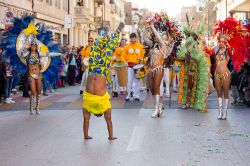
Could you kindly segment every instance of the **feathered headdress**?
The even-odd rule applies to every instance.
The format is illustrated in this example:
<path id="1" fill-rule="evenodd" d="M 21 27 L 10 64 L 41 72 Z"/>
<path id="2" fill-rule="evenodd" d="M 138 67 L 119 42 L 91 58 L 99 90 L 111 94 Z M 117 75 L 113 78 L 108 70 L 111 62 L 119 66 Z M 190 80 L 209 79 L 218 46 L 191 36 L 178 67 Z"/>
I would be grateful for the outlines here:
<path id="1" fill-rule="evenodd" d="M 246 31 L 243 27 L 242 23 L 234 18 L 230 17 L 229 16 L 226 20 L 222 21 L 218 21 L 215 25 L 216 27 L 214 31 L 214 35 L 218 35 L 218 34 L 222 36 L 222 35 L 226 37 L 226 38 L 230 40 L 230 39 L 234 37 L 244 35 L 242 34 L 246 33 Z"/>
<path id="2" fill-rule="evenodd" d="M 159 33 L 166 35 L 170 38 L 174 38 L 180 34 L 179 27 L 179 26 L 176 21 L 172 19 L 165 13 L 161 12 L 162 13 L 156 13 L 150 16 L 146 19 L 146 23 L 149 24 L 150 24 L 151 21 L 154 20 L 154 26 Z"/>
<path id="3" fill-rule="evenodd" d="M 177 53 L 176 52 L 181 44 L 181 43 L 183 36 L 182 32 L 179 29 L 180 26 L 179 25 L 175 20 L 169 17 L 166 13 L 162 12 L 160 13 L 155 13 L 149 16 L 146 20 L 146 27 L 150 27 L 150 23 L 151 23 L 153 19 L 155 29 L 158 31 L 163 38 L 163 39 L 167 40 L 172 39 L 174 42 L 174 47 L 171 56 L 172 56 Z"/>

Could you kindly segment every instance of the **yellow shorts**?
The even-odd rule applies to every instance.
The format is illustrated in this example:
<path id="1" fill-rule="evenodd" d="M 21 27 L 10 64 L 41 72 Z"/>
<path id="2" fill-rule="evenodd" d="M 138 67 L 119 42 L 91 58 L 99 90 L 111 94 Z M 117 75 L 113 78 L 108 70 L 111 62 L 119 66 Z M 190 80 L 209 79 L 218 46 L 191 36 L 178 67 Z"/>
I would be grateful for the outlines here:
<path id="1" fill-rule="evenodd" d="M 97 114 L 102 114 L 108 110 L 109 109 L 111 109 L 110 97 L 107 91 L 103 96 L 99 96 L 91 94 L 85 91 L 84 90 L 83 97 L 83 108 L 86 110 L 90 113 Z"/>

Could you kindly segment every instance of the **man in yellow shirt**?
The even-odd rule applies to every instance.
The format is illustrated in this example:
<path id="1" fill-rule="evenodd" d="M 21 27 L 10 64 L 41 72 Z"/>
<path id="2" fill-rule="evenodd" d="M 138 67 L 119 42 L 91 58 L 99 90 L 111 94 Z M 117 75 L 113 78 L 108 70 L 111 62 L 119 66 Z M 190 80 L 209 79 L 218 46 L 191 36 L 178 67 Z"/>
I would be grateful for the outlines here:
<path id="1" fill-rule="evenodd" d="M 122 62 L 124 62 L 128 63 L 128 79 L 127 90 L 128 94 L 126 98 L 126 102 L 130 100 L 130 95 L 132 91 L 132 87 L 134 83 L 135 86 L 133 96 L 135 100 L 136 101 L 140 101 L 139 96 L 140 98 L 141 80 L 142 79 L 137 79 L 135 76 L 133 67 L 136 65 L 141 63 L 145 53 L 144 50 L 143 45 L 138 42 L 137 35 L 134 33 L 133 32 L 130 36 L 130 43 L 126 46 L 125 46 L 120 59 L 121 59 Z"/>
<path id="2" fill-rule="evenodd" d="M 82 48 L 81 54 L 82 58 L 82 70 L 85 70 L 82 72 L 84 72 L 82 76 L 81 84 L 80 89 L 80 94 L 83 94 L 84 86 L 85 86 L 87 82 L 88 72 L 88 64 L 86 64 L 88 57 L 89 59 L 90 54 L 93 44 L 94 39 L 91 37 L 90 36 L 88 40 L 88 44 L 87 46 Z"/>
<path id="3" fill-rule="evenodd" d="M 121 62 L 121 56 L 125 46 L 126 46 L 126 39 L 124 38 L 122 38 L 120 42 L 120 46 L 115 49 L 113 56 L 113 64 L 115 64 L 117 62 Z M 125 90 L 126 92 L 126 87 L 120 87 L 118 81 L 118 76 L 116 72 L 115 71 L 115 75 L 113 75 L 113 82 L 112 80 L 113 84 L 113 97 L 118 97 L 118 93 L 120 90 L 121 94 L 125 94 L 126 93 Z"/>

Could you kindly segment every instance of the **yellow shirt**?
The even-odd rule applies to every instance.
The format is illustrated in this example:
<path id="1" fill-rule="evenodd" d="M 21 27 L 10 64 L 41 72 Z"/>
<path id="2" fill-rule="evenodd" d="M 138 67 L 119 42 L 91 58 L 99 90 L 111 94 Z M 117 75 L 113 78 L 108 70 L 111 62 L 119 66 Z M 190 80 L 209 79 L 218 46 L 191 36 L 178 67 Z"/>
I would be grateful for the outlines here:
<path id="1" fill-rule="evenodd" d="M 87 46 L 83 48 L 81 52 L 82 58 L 89 58 L 90 54 L 90 49 L 92 49 L 88 46 Z"/>
<path id="2" fill-rule="evenodd" d="M 142 45 L 138 42 L 137 42 L 134 44 L 131 43 L 124 47 L 124 49 L 121 56 L 121 61 L 123 62 L 127 62 L 139 64 L 140 60 L 139 59 L 143 58 L 145 53 L 143 46 L 144 45 Z"/>

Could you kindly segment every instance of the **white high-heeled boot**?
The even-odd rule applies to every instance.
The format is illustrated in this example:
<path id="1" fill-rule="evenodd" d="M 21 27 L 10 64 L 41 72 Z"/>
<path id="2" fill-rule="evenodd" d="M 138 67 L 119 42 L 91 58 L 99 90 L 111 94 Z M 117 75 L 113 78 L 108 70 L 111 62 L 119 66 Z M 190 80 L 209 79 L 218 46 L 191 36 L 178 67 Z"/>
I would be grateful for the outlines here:
<path id="1" fill-rule="evenodd" d="M 33 115 L 34 113 L 34 104 L 35 96 L 31 95 L 30 96 L 30 115 Z"/>
<path id="2" fill-rule="evenodd" d="M 163 96 L 160 96 L 159 109 L 159 115 L 161 116 L 162 115 L 164 110 L 163 103 Z"/>
<path id="3" fill-rule="evenodd" d="M 222 120 L 226 120 L 227 118 L 227 112 L 229 101 L 229 99 L 224 99 L 224 104 L 223 113 Z"/>
<path id="4" fill-rule="evenodd" d="M 218 120 L 222 120 L 223 112 L 222 111 L 222 107 L 223 103 L 221 102 L 223 102 L 222 98 L 218 98 L 218 109 L 219 111 Z"/>
<path id="5" fill-rule="evenodd" d="M 155 95 L 156 101 L 155 109 L 154 113 L 150 116 L 153 118 L 159 117 L 159 112 L 160 112 L 159 108 L 160 96 L 161 95 Z"/>
<path id="6" fill-rule="evenodd" d="M 40 96 L 42 95 L 37 95 L 36 98 L 36 114 L 39 115 L 40 115 Z"/>

